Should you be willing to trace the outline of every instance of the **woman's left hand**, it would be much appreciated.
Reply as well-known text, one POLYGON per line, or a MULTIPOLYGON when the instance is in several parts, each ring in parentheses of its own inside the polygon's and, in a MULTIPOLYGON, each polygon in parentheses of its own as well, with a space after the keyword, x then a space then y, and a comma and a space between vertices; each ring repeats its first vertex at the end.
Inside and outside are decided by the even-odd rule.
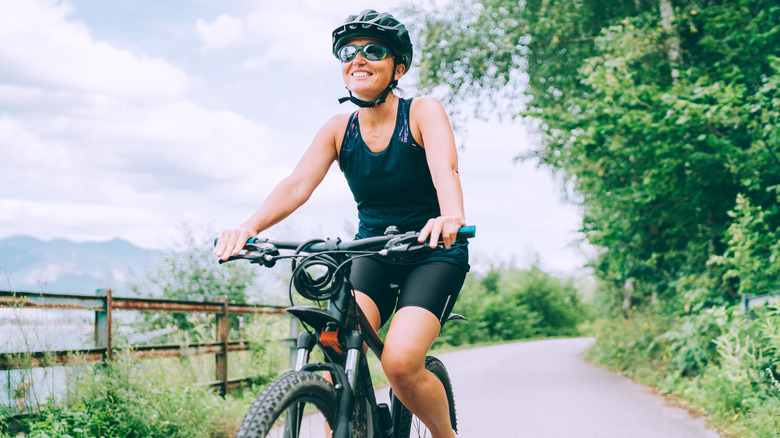
POLYGON ((441 239, 443 241, 445 248, 449 248, 456 242, 457 234, 461 227, 465 225, 465 221, 462 217, 456 216, 441 216, 429 219, 421 231, 418 241, 423 242, 430 237, 429 241, 431 248, 435 248, 441 239))

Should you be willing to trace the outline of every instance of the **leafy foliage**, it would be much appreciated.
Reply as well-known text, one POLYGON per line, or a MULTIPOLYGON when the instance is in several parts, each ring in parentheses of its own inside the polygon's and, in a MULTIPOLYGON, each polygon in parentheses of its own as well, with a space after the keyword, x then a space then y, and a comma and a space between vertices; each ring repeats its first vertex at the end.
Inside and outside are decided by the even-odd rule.
POLYGON ((579 325, 589 317, 588 306, 581 301, 572 279, 563 279, 550 275, 535 265, 527 269, 521 269, 511 266, 492 267, 484 276, 469 275, 456 303, 454 312, 463 314, 469 319, 467 323, 453 322, 446 324, 439 341, 453 345, 516 340, 544 336, 567 336, 579 334, 579 325))
POLYGON ((739 285, 739 293, 748 294, 760 295, 776 293, 780 290, 780 242, 777 238, 776 229, 773 224, 780 214, 780 208, 776 204, 765 209, 753 206, 749 200, 740 195, 732 215, 734 219, 728 230, 727 235, 730 239, 724 256, 713 258, 712 263, 721 265, 726 268, 723 275, 726 280, 737 280, 739 285))
POLYGON ((741 295, 780 293, 780 134, 780 5, 770 0, 631 1, 461 0, 448 10, 420 16, 417 25, 422 28, 421 86, 427 91, 443 94, 449 104, 473 107, 476 114, 489 109, 526 120, 537 129, 537 142, 531 151, 519 151, 520 159, 532 159, 557 173, 570 200, 583 206, 582 233, 600 251, 593 265, 602 285, 598 300, 606 317, 597 323, 601 330, 591 359, 681 395, 706 410, 719 423, 742 435, 770 436, 780 428, 778 384, 777 311, 756 310, 753 320, 735 307, 741 295))
MULTIPOLYGON (((52 400, 42 406, 41 415, 26 420, 25 430, 21 436, 61 438, 98 437, 233 437, 248 402, 222 398, 208 389, 188 381, 190 377, 182 367, 178 373, 146 366, 134 360, 120 359, 105 368, 89 364, 76 367, 70 370, 68 393, 59 401, 52 400)), ((0 436, 11 437, 0 429, 0 436)))
POLYGON ((671 318, 656 311, 644 311, 610 322, 603 320, 596 343, 588 353, 590 359, 657 386, 664 392, 672 392, 702 408, 714 422, 740 436, 771 436, 780 424, 777 408, 780 404, 780 389, 776 383, 780 372, 780 327, 777 322, 780 310, 777 306, 757 309, 753 318, 746 318, 743 309, 737 306, 729 308, 717 305, 689 315, 671 318))
MULTIPOLYGON (((233 263, 219 265, 212 253, 209 243, 198 240, 192 230, 185 230, 182 242, 176 247, 186 249, 171 252, 151 271, 147 273, 144 280, 131 286, 132 291, 141 296, 151 296, 168 299, 192 301, 216 301, 225 296, 229 302, 248 302, 247 289, 252 286, 257 272, 245 264, 233 263)), ((174 329, 192 340, 199 340, 210 337, 213 332, 213 316, 194 314, 156 312, 145 315, 143 325, 145 330, 174 329)), ((240 327, 239 315, 230 315, 230 327, 240 327)))
MULTIPOLYGON (((769 1, 677 2, 668 26, 658 10, 663 2, 635 1, 585 2, 463 0, 457 6, 419 20, 422 30, 421 85, 429 90, 445 90, 449 102, 475 104, 475 111, 484 111, 480 103, 500 108, 509 99, 521 102, 515 113, 537 124, 540 145, 524 155, 556 171, 567 185, 571 199, 585 207, 582 229, 591 244, 605 249, 596 264, 598 275, 621 286, 631 278, 636 292, 633 304, 647 302, 650 297, 672 299, 674 280, 704 272, 709 258, 723 255, 728 245, 727 232, 738 193, 764 211, 777 203, 766 189, 779 184, 778 138, 773 127, 778 118, 777 56, 780 52, 780 7, 769 1), (679 54, 672 56, 672 48, 679 46, 679 54)), ((724 284, 719 294, 732 302, 737 300, 736 290, 724 284)), ((776 238, 777 222, 774 217, 770 229, 776 238)))

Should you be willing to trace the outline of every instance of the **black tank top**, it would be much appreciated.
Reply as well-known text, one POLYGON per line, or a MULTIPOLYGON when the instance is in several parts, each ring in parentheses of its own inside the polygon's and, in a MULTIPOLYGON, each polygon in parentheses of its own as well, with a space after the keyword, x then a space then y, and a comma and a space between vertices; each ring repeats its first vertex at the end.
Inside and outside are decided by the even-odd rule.
MULTIPOLYGON (((356 239, 382 235, 388 226, 398 226, 401 232, 421 230, 428 220, 441 215, 436 189, 433 184, 424 149, 414 141, 410 129, 410 107, 412 100, 399 99, 395 129, 387 147, 379 152, 372 152, 361 137, 357 111, 351 115, 340 150, 339 163, 357 204, 359 223, 359 228, 356 239)), ((468 242, 456 242, 451 248, 428 253, 408 262, 419 262, 442 261, 459 265, 468 271, 470 267, 468 261, 468 242)))
POLYGON ((399 99, 395 129, 387 147, 379 152, 372 152, 361 137, 357 110, 350 118, 341 147, 339 163, 355 199, 358 211, 360 236, 382 235, 387 227, 391 225, 397 226, 403 231, 419 231, 429 219, 441 216, 436 190, 433 184, 424 149, 416 143, 410 132, 409 111, 412 100, 399 99))

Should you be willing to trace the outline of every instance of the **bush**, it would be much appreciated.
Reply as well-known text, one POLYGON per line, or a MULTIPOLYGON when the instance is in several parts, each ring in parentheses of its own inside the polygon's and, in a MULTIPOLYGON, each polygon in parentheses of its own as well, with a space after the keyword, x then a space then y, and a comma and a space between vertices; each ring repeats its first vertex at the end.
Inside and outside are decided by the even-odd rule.
MULTIPOLYGON (((780 282, 780 232, 777 227, 780 222, 780 207, 777 203, 770 208, 764 208, 755 205, 747 198, 740 194, 737 198, 735 207, 730 213, 733 220, 727 232, 728 248, 724 255, 713 257, 711 262, 725 267, 724 279, 737 282, 739 294, 752 294, 757 295, 777 293, 780 282)), ((780 186, 773 186, 766 192, 773 193, 780 204, 780 186)))
POLYGON ((668 352, 664 346, 657 342, 657 338, 665 333, 670 323, 667 317, 649 312, 635 312, 628 318, 602 319, 595 324, 597 339, 593 346, 587 351, 586 356, 589 360, 603 365, 618 372, 641 377, 646 376, 656 370, 667 370, 669 366, 668 357, 668 352))
POLYGON ((633 314, 629 317, 602 321, 598 339, 587 355, 591 360, 661 388, 663 392, 676 394, 700 409, 717 425, 741 436, 772 436, 780 426, 780 384, 778 378, 780 371, 780 307, 757 308, 751 318, 738 306, 728 307, 714 307, 684 316, 669 317, 651 308, 633 314))
POLYGON ((673 328, 656 338, 657 342, 666 346, 666 353, 673 371, 683 376, 692 376, 700 373, 716 356, 716 339, 724 333, 728 320, 725 307, 713 307, 700 313, 677 318, 676 323, 673 328))
MULTIPOLYGON (((221 297, 227 297, 229 302, 245 303, 251 301, 249 291, 253 289, 253 283, 258 274, 257 270, 245 263, 218 264, 210 242, 204 242, 195 236, 192 230, 184 229, 182 241, 153 268, 145 273, 140 280, 129 285, 132 292, 139 296, 192 301, 217 301, 221 297)), ((211 340, 214 331, 211 325, 214 319, 211 315, 192 313, 173 313, 153 312, 142 314, 142 320, 136 324, 139 332, 164 331, 169 330, 181 337, 181 331, 191 340, 202 341, 211 340)), ((154 341, 161 343, 166 343, 178 341, 175 337, 163 335, 154 341)), ((230 328, 239 327, 238 315, 230 315, 230 328)))
POLYGON ((492 267, 485 275, 469 274, 453 311, 464 315, 470 320, 466 323, 450 322, 443 331, 439 341, 452 345, 507 341, 543 336, 569 336, 579 334, 578 325, 586 319, 588 314, 587 307, 581 301, 571 279, 562 280, 543 271, 535 265, 524 271, 513 266, 492 267))
MULTIPOLYGON (((40 416, 27 419, 24 436, 57 438, 118 437, 233 437, 249 402, 229 398, 223 399, 207 388, 193 383, 184 369, 154 369, 134 360, 120 359, 105 367, 98 365, 81 365, 72 368, 67 393, 61 400, 43 404, 40 416)), ((2 437, 11 437, 6 433, 2 437)))

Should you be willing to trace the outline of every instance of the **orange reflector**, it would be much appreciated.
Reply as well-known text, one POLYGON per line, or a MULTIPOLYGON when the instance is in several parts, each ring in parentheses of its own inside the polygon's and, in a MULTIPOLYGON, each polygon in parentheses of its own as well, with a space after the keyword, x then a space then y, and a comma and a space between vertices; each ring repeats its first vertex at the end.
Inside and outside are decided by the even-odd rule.
POLYGON ((319 341, 321 345, 331 348, 339 354, 343 354, 343 350, 338 340, 338 328, 333 331, 327 331, 323 330, 320 336, 319 341))

